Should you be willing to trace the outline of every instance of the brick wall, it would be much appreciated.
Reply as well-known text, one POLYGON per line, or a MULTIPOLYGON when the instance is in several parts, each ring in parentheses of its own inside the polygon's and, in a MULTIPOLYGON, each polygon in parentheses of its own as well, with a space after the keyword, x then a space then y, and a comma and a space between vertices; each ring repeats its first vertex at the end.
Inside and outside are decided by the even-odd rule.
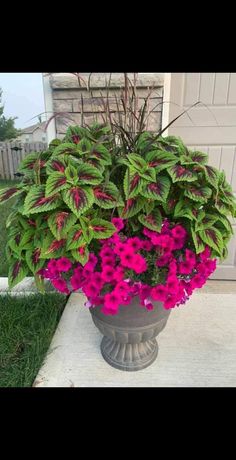
MULTIPOLYGON (((102 98, 107 96, 106 84, 109 78, 109 74, 93 74, 90 80, 90 92, 81 81, 81 87, 76 76, 69 74, 52 74, 50 77, 50 85, 52 90, 53 108, 53 112, 67 112, 70 119, 67 119, 63 114, 55 119, 57 137, 62 138, 69 124, 76 124, 80 125, 82 121, 82 103, 83 105, 84 122, 89 125, 95 121, 104 122, 104 118, 105 110, 102 98)), ((142 106, 151 88, 154 88, 149 101, 149 109, 154 109, 147 121, 146 129, 153 132, 157 132, 161 128, 162 109, 162 105, 160 104, 163 100, 163 74, 138 74, 137 84, 138 108, 142 106)), ((122 90, 124 86, 124 74, 112 74, 110 82, 109 99, 109 104, 112 115, 116 120, 118 119, 116 97, 119 99, 122 90)), ((88 81, 88 75, 82 74, 85 81, 88 81)), ((133 74, 128 74, 131 81, 133 81, 133 74)))

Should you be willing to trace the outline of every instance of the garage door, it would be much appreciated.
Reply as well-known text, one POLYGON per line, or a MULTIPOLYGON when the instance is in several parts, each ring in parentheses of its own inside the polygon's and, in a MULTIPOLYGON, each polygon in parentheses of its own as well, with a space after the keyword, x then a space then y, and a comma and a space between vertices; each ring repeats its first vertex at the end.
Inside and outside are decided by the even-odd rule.
MULTIPOLYGON (((179 119, 169 128, 168 133, 174 135, 182 137, 187 146, 201 150, 209 154, 209 164, 225 171, 227 179, 231 185, 236 195, 236 77, 236 73, 173 73, 171 74, 165 74, 164 98, 163 127, 176 116, 196 102, 201 100, 202 104, 193 108, 188 112, 192 120, 185 114, 179 119)), ((234 236, 229 244, 229 253, 228 257, 217 269, 212 278, 219 279, 236 280, 236 220, 231 220, 235 232, 234 236)))

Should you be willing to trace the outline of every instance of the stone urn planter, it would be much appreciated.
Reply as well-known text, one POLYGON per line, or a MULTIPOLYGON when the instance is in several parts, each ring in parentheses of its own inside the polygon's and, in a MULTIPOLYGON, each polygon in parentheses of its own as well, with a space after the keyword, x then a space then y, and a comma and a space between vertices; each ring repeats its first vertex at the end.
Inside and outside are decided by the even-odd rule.
POLYGON ((104 336, 101 342, 101 353, 106 362, 115 368, 126 371, 137 371, 145 368, 153 363, 157 356, 158 352, 158 345, 155 337, 163 330, 166 324, 171 310, 164 309, 161 302, 154 302, 154 309, 149 311, 140 306, 138 297, 135 297, 129 306, 120 306, 118 315, 104 315, 101 311, 101 307, 90 308, 94 324, 104 336))

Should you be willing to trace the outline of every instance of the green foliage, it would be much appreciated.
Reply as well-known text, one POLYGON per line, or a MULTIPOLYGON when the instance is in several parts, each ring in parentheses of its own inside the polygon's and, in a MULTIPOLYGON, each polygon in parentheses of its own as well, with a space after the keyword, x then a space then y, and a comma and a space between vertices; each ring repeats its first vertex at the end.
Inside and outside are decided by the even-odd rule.
POLYGON ((11 118, 13 117, 8 118, 4 116, 4 107, 1 103, 2 97, 2 91, 0 87, 0 142, 5 141, 7 141, 15 138, 19 136, 21 132, 21 130, 15 128, 15 121, 18 117, 11 118))
MULTIPOLYGON (((236 215, 235 198, 223 172, 207 165, 207 155, 202 152, 189 150, 180 139, 173 136, 154 136, 147 132, 142 132, 124 142, 124 132, 116 139, 108 126, 97 124, 91 127, 70 126, 63 140, 55 140, 51 142, 47 151, 39 154, 29 154, 22 162, 19 169, 23 175, 22 181, 9 188, 0 190, 0 204, 13 197, 16 201, 7 222, 8 232, 7 256, 10 265, 9 284, 14 285, 28 274, 32 273, 36 275, 39 268, 43 268, 49 259, 65 256, 84 265, 88 259, 90 250, 96 245, 96 240, 108 238, 114 234, 116 229, 111 222, 112 217, 121 217, 128 220, 130 237, 144 227, 159 232, 166 216, 174 223, 182 224, 188 230, 191 240, 189 244, 199 254, 208 244, 216 256, 223 258, 227 256, 227 244, 233 233, 229 217, 236 215)), ((158 277, 157 268, 153 267, 153 283, 158 277)))

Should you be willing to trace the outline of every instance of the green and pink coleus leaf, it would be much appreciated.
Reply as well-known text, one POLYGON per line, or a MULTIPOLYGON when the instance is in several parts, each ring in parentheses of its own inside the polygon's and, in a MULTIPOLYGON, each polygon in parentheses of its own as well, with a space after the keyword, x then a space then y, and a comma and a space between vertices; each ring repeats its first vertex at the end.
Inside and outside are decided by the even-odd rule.
POLYGON ((86 164, 87 164, 91 165, 97 169, 98 169, 101 174, 104 172, 106 164, 105 166, 101 161, 99 161, 101 160, 95 157, 91 157, 93 158, 86 158, 86 164))
POLYGON ((17 259, 18 260, 13 259, 10 263, 9 267, 8 278, 8 285, 11 290, 14 286, 15 286, 27 276, 28 272, 28 268, 24 261, 20 259, 21 260, 17 259))
POLYGON ((188 153, 184 155, 181 155, 180 160, 180 161, 182 165, 195 164, 202 164, 202 165, 206 164, 208 160, 208 156, 206 153, 198 151, 188 151, 188 153))
POLYGON ((110 165, 112 164, 111 155, 109 151, 104 145, 100 144, 95 144, 91 149, 88 158, 89 160, 93 160, 94 159, 98 161, 104 165, 110 165))
POLYGON ((217 190, 218 190, 218 187, 219 173, 216 168, 213 167, 208 165, 204 165, 202 168, 202 172, 204 173, 206 181, 210 184, 217 190))
POLYGON ((63 154, 59 156, 61 157, 53 157, 48 160, 46 166, 46 173, 49 175, 55 172, 64 173, 67 166, 68 166, 68 162, 69 156, 63 155, 63 154))
POLYGON ((220 217, 216 214, 211 214, 207 213, 206 215, 205 211, 201 210, 199 213, 198 218, 196 222, 195 229, 196 231, 201 230, 203 230, 207 228, 211 228, 215 223, 218 219, 220 217))
POLYGON ((23 250, 25 250, 33 248, 33 240, 34 234, 33 230, 28 230, 24 231, 15 229, 14 233, 11 237, 8 242, 10 248, 19 256, 20 256, 23 250))
POLYGON ((203 242, 198 233, 197 234, 195 230, 192 226, 191 228, 191 233, 195 249, 196 253, 197 254, 202 253, 200 252, 204 251, 206 244, 203 242))
POLYGON ((106 183, 108 184, 101 184, 93 188, 94 200, 96 204, 100 207, 105 209, 109 209, 120 206, 123 206, 124 204, 123 200, 121 196, 120 192, 114 183, 110 182, 106 183))
POLYGON ((92 146, 92 144, 87 138, 83 137, 78 143, 77 141, 77 149, 80 154, 83 155, 87 153, 91 150, 92 146))
POLYGON ((148 166, 147 162, 139 155, 135 153, 130 153, 132 154, 128 154, 126 158, 133 167, 134 168, 138 171, 143 173, 147 170, 148 166))
POLYGON ((85 240, 83 230, 79 224, 75 225, 71 228, 69 234, 68 232, 66 247, 67 250, 73 250, 78 248, 87 244, 87 241, 85 240))
POLYGON ((196 173, 185 167, 181 165, 177 164, 175 165, 170 167, 169 166, 167 170, 172 179, 173 182, 185 181, 190 182, 197 180, 198 177, 196 173))
POLYGON ((53 195, 61 191, 70 187, 70 185, 67 181, 67 178, 64 173, 56 172, 50 174, 47 180, 46 184, 45 195, 48 197, 53 195))
POLYGON ((40 259, 41 251, 41 249, 39 248, 33 248, 33 250, 27 250, 25 254, 25 259, 28 266, 32 273, 35 274, 39 271, 38 270, 42 269, 45 263, 46 262, 42 259, 40 259))
POLYGON ((222 236, 219 230, 212 226, 211 228, 203 229, 205 230, 200 230, 198 233, 202 241, 206 244, 212 248, 221 256, 224 246, 224 244, 222 236))
POLYGON ((86 184, 97 185, 101 183, 103 179, 103 177, 101 173, 96 167, 91 165, 92 164, 79 164, 77 170, 78 179, 80 184, 86 184))
POLYGON ((221 214, 225 215, 229 215, 231 213, 230 210, 229 204, 226 204, 218 195, 215 199, 215 207, 219 212, 221 214))
POLYGON ((5 202, 13 197, 18 195, 24 192, 24 190, 15 186, 16 187, 5 188, 1 189, 0 192, 0 204, 4 202, 5 202))
POLYGON ((45 185, 33 185, 25 198, 24 207, 24 214, 28 215, 29 214, 42 212, 52 210, 58 208, 62 203, 62 202, 58 194, 56 194, 49 196, 45 196, 45 185))
POLYGON ((199 211, 198 207, 187 198, 181 197, 176 204, 174 210, 174 218, 184 217, 192 221, 197 220, 199 211))
POLYGON ((92 206, 94 201, 94 195, 92 190, 91 187, 87 186, 79 187, 81 186, 74 186, 70 188, 70 189, 62 191, 62 196, 63 200, 74 214, 78 217, 82 214, 92 206))
POLYGON ((80 247, 71 251, 71 254, 74 259, 82 265, 84 266, 88 261, 89 257, 89 251, 86 245, 84 245, 80 247))
POLYGON ((69 142, 64 142, 66 143, 62 143, 55 148, 53 152, 53 156, 67 155, 74 155, 79 154, 79 152, 75 143, 69 142))
POLYGON ((156 181, 156 183, 145 183, 142 187, 141 192, 140 190, 141 195, 147 198, 160 201, 165 202, 169 193, 171 183, 168 177, 164 176, 158 175, 156 181))
POLYGON ((39 244, 40 250, 41 248, 40 258, 43 259, 59 258, 65 255, 66 246, 66 242, 67 242, 66 238, 62 238, 61 240, 56 240, 53 236, 52 234, 47 233, 42 242, 41 247, 39 244))
POLYGON ((118 207, 118 212, 120 217, 124 218, 124 219, 133 217, 135 215, 143 209, 145 201, 145 199, 141 197, 136 197, 127 200, 124 207, 118 207))
POLYGON ((93 238, 98 239, 105 239, 111 237, 117 230, 115 226, 110 222, 103 219, 95 218, 97 219, 92 219, 89 224, 89 228, 92 230, 93 234, 93 238))
POLYGON ((64 237, 66 237, 71 228, 75 223, 77 219, 76 215, 70 212, 66 211, 56 211, 51 214, 48 219, 48 224, 51 231, 54 236, 57 240, 61 240, 64 237))
POLYGON ((187 186, 184 192, 184 195, 191 199, 200 203, 207 203, 207 202, 210 198, 212 194, 212 190, 209 187, 205 186, 197 186, 193 184, 187 186))
POLYGON ((149 214, 148 215, 142 214, 138 216, 139 221, 146 227, 151 230, 158 232, 162 231, 161 230, 162 224, 162 217, 159 209, 156 208, 149 214))
POLYGON ((127 168, 124 178, 124 180, 123 185, 126 198, 132 198, 138 195, 141 191, 142 187, 146 182, 143 178, 141 178, 138 171, 133 168, 127 168))
POLYGON ((148 164, 149 168, 155 168, 156 173, 158 173, 163 170, 167 168, 176 164, 178 160, 178 156, 177 158, 174 154, 168 152, 164 152, 161 150, 154 150, 148 153, 147 153, 146 157, 145 157, 148 164))

